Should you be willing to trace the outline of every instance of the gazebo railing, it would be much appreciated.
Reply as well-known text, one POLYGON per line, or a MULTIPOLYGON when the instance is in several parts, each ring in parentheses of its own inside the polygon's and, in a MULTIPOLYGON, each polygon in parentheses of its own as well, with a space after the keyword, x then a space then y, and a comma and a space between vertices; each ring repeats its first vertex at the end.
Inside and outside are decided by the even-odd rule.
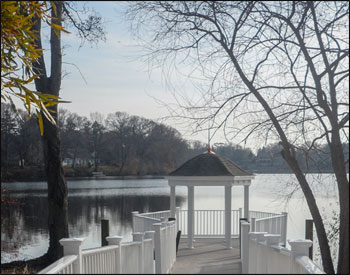
MULTIPOLYGON (((225 222, 224 224, 225 216, 225 210, 194 210, 194 236, 225 236, 225 222)), ((239 219, 241 218, 242 214, 241 210, 231 210, 231 235, 239 235, 239 219)), ((187 220, 188 210, 179 210, 179 230, 181 230, 183 236, 188 236, 187 227, 187 220)))

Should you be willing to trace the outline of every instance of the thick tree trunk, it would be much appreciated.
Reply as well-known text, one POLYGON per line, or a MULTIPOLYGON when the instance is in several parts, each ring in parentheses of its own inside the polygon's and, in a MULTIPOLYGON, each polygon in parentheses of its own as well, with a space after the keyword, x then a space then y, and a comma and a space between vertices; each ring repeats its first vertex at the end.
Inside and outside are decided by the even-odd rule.
POLYGON ((45 118, 43 118, 44 120, 43 149, 44 149, 45 165, 47 177, 48 189, 48 215, 49 237, 49 248, 47 254, 48 259, 51 263, 63 256, 62 246, 58 243, 60 239, 68 237, 68 200, 67 202, 68 191, 61 162, 60 143, 58 132, 58 128, 45 118))
POLYGON ((289 149, 287 145, 282 152, 282 156, 286 161, 294 173, 300 185, 305 197, 316 228, 316 232, 318 239, 321 252, 321 256, 324 270, 327 274, 334 274, 334 268, 331 256, 329 244, 327 235, 321 215, 317 206, 316 200, 304 175, 296 159, 290 152, 290 147, 289 149))
POLYGON ((350 274, 349 267, 349 204, 349 182, 347 178, 345 161, 343 148, 340 140, 339 133, 333 130, 332 137, 332 143, 330 147, 331 151, 332 164, 333 168, 337 181, 339 195, 340 219, 339 238, 338 261, 337 269, 337 273, 342 274, 350 274))
MULTIPOLYGON (((63 250, 59 242, 60 239, 68 237, 68 199, 68 191, 61 162, 60 143, 59 134, 57 125, 52 124, 45 116, 42 111, 42 116, 44 128, 43 138, 42 136, 45 165, 47 177, 48 189, 48 211, 49 243, 49 248, 45 258, 49 261, 52 262, 63 256, 63 250)), ((62 61, 60 32, 56 32, 51 27, 50 47, 51 45, 51 76, 47 78, 45 63, 42 55, 37 62, 33 64, 33 68, 36 73, 40 74, 40 78, 35 79, 35 85, 38 92, 59 96, 61 81, 61 71, 62 61)), ((55 1, 55 9, 52 9, 52 23, 61 26, 63 2, 55 1)), ((41 25, 41 20, 36 16, 35 30, 37 34, 35 45, 37 48, 42 49, 41 36, 40 37, 41 25)), ((57 105, 49 108, 55 112, 51 114, 57 123, 57 105)))

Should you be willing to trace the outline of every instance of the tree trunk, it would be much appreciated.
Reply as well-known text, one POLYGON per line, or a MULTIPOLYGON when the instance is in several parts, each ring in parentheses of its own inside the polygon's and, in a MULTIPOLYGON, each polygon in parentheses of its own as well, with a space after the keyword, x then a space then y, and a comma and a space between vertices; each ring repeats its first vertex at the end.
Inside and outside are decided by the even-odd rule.
POLYGON ((319 243, 324 271, 328 274, 334 274, 334 268, 331 256, 329 244, 326 231, 324 225, 321 215, 317 206, 315 198, 305 177, 296 159, 290 152, 290 148, 284 146, 284 150, 282 152, 282 156, 288 164, 294 173, 300 185, 307 202, 308 206, 314 222, 319 243))
POLYGON ((260 103, 270 118, 281 140, 281 143, 283 147, 282 156, 294 173, 297 178, 307 202, 311 214, 314 221, 317 235, 319 242, 324 271, 329 274, 334 274, 334 268, 331 256, 328 240, 323 221, 318 208, 312 191, 296 159, 291 146, 280 124, 272 110, 261 94, 256 90, 253 84, 248 79, 241 68, 234 54, 223 44, 222 44, 232 61, 243 82, 245 83, 247 87, 254 95, 260 103))
POLYGON ((345 161, 343 148, 341 143, 339 134, 337 131, 333 131, 331 145, 330 145, 332 164, 333 168, 337 181, 338 190, 339 196, 339 201, 340 213, 339 217, 340 221, 339 234, 338 264, 337 269, 337 273, 344 274, 349 274, 349 232, 349 182, 347 178, 345 161))
POLYGON ((68 237, 68 191, 61 162, 60 143, 57 126, 54 125, 45 118, 44 119, 43 147, 44 151, 45 165, 47 177, 48 189, 48 215, 49 237, 49 248, 47 254, 48 259, 51 263, 63 256, 63 249, 59 242, 60 239, 68 237))
MULTIPOLYGON (((63 249, 59 242, 60 239, 68 237, 68 199, 68 191, 65 179, 61 160, 60 145, 58 126, 51 123, 42 112, 41 115, 43 120, 44 130, 42 139, 43 143, 44 158, 47 177, 48 189, 48 211, 49 243, 49 248, 45 258, 50 262, 53 262, 63 256, 63 249)), ((59 96, 59 92, 61 84, 61 73, 62 61, 60 31, 55 32, 51 27, 50 45, 51 47, 51 76, 47 78, 45 63, 42 55, 33 66, 34 71, 41 76, 35 79, 35 85, 38 92, 59 96)), ((52 23, 61 26, 63 2, 54 1, 56 8, 52 10, 52 23)), ((41 18, 35 17, 36 23, 34 28, 37 34, 35 45, 37 48, 42 49, 41 36, 40 37, 41 25, 41 18)), ((57 123, 57 105, 47 108, 53 111, 52 115, 57 123)))

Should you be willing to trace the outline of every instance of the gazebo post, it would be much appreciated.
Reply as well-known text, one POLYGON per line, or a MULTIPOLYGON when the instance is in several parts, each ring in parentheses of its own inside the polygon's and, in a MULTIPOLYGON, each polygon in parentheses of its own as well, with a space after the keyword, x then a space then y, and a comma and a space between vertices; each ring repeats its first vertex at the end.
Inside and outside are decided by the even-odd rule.
POLYGON ((244 218, 246 218, 248 222, 249 220, 249 185, 244 185, 244 218))
POLYGON ((232 248, 231 229, 231 220, 232 200, 232 186, 230 185, 226 186, 225 187, 225 235, 226 245, 228 249, 231 249, 232 248))
POLYGON ((176 199, 175 201, 176 193, 175 186, 171 185, 170 188, 170 216, 173 218, 177 217, 176 216, 176 199))
POLYGON ((188 186, 188 248, 193 249, 194 230, 194 186, 188 186))

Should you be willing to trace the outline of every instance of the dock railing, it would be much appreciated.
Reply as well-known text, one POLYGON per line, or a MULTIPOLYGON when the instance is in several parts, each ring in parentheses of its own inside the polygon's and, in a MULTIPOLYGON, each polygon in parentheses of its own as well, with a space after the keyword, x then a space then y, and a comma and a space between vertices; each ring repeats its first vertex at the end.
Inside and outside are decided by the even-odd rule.
POLYGON ((108 242, 108 246, 84 250, 81 248, 84 238, 73 238, 61 239, 60 242, 63 247, 64 252, 64 256, 60 259, 39 272, 38 274, 133 274, 162 274, 169 273, 176 259, 176 237, 175 222, 165 222, 161 223, 152 224, 154 231, 138 232, 133 233, 133 242, 121 243, 123 237, 117 236, 111 236, 106 238, 108 242))
POLYGON ((155 218, 150 215, 144 215, 147 214, 151 214, 149 213, 141 214, 140 215, 138 211, 134 211, 133 213, 132 211, 132 219, 133 221, 132 226, 133 232, 145 232, 151 230, 153 230, 153 224, 161 222, 161 219, 159 218, 155 218))
POLYGON ((292 246, 290 250, 284 247, 280 246, 280 234, 267 234, 267 232, 250 232, 250 223, 246 222, 242 222, 241 225, 242 239, 241 244, 242 266, 242 274, 254 274, 258 273, 263 274, 325 274, 308 256, 309 248, 313 243, 309 240, 289 240, 288 243, 292 246))
MULTIPOLYGON (((194 237, 220 237, 225 236, 225 210, 194 210, 194 237)), ((249 216, 253 229, 262 230, 272 234, 281 234, 281 243, 285 246, 286 242, 287 226, 287 213, 276 213, 256 211, 249 211, 249 216)), ((170 216, 170 210, 165 210, 163 211, 152 212, 146 213, 132 212, 133 218, 133 232, 143 232, 148 230, 152 230, 152 224, 167 221, 170 216)), ((188 219, 187 221, 188 210, 181 210, 177 206, 176 213, 176 225, 177 230, 182 230, 181 234, 184 238, 188 235, 187 228, 188 219)), ((242 208, 231 211, 231 236, 239 236, 239 221, 242 216, 242 208)))
POLYGON ((173 265, 176 260, 176 225, 174 221, 164 222, 153 225, 155 230, 155 270, 156 274, 169 274, 173 265))
POLYGON ((287 212, 283 212, 280 214, 268 213, 253 211, 250 212, 251 232, 266 232, 269 234, 280 234, 280 242, 285 248, 287 240, 287 222, 288 216, 287 212))

